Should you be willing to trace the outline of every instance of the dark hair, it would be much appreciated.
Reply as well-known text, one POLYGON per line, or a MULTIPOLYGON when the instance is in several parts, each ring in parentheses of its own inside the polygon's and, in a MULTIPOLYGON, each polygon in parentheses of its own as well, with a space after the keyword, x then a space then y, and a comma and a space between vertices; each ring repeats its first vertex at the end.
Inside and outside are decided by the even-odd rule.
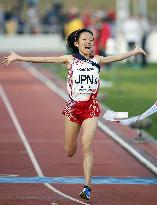
POLYGON ((86 32, 88 32, 93 35, 92 31, 91 31, 87 29, 84 28, 77 30, 73 32, 68 36, 67 41, 67 45, 66 46, 69 52, 73 54, 74 53, 78 53, 79 52, 78 47, 77 48, 74 44, 75 40, 76 42, 79 38, 81 33, 86 32))

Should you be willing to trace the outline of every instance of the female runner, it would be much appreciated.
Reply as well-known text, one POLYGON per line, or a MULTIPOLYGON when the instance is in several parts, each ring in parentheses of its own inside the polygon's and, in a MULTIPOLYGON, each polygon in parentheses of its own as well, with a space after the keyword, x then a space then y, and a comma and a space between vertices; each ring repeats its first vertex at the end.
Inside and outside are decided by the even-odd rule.
POLYGON ((93 164, 93 156, 92 147, 95 134, 97 128, 98 118, 100 111, 99 105, 96 99, 99 87, 99 80, 100 64, 105 64, 123 60, 130 57, 138 54, 142 54, 146 55, 145 51, 141 48, 136 48, 129 52, 114 56, 102 57, 104 56, 93 55, 93 46, 94 42, 93 33, 89 30, 85 29, 81 29, 73 32, 68 36, 67 41, 67 48, 71 51, 72 55, 65 55, 57 57, 25 57, 18 55, 13 52, 7 57, 5 57, 2 63, 6 66, 13 61, 23 61, 37 63, 57 63, 66 64, 68 69, 67 84, 67 88, 69 96, 69 99, 66 103, 63 113, 65 116, 65 151, 68 157, 72 157, 75 153, 77 148, 77 137, 82 125, 83 131, 82 139, 83 153, 84 158, 83 163, 85 181, 85 185, 80 195, 83 199, 89 200, 91 192, 91 180, 93 164))

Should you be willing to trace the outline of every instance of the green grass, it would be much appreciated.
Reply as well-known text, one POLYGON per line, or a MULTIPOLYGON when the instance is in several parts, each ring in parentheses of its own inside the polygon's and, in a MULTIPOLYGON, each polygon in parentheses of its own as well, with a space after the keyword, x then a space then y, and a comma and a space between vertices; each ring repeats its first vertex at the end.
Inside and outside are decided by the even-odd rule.
MULTIPOLYGON (((100 76, 102 80, 111 81, 113 85, 110 88, 106 87, 101 87, 99 93, 104 96, 101 102, 108 107, 116 111, 125 111, 129 112, 129 116, 137 115, 142 113, 154 103, 157 99, 157 65, 150 65, 146 68, 139 68, 129 67, 121 63, 117 64, 111 69, 102 69, 100 76)), ((50 70, 52 69, 59 76, 63 79, 66 80, 67 73, 67 69, 63 66, 56 64, 52 66, 52 64, 44 64, 44 67, 50 70)), ((156 113, 151 116, 153 123, 151 129, 147 130, 148 134, 149 133, 157 139, 157 115, 156 113)))

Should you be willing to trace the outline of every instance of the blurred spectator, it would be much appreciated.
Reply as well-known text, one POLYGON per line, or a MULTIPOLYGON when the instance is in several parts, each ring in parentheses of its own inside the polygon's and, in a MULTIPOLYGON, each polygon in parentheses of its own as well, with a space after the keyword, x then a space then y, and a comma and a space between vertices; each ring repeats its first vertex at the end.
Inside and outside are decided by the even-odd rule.
POLYGON ((18 21, 18 28, 17 33, 20 34, 24 34, 25 32, 25 22, 23 18, 24 17, 19 16, 18 21))
POLYGON ((17 22, 15 21, 16 20, 12 18, 6 22, 5 27, 6 32, 8 35, 12 35, 17 33, 17 22))
POLYGON ((65 33, 66 37, 71 33, 76 30, 80 29, 84 27, 83 22, 80 17, 79 12, 77 8, 71 8, 68 14, 68 22, 66 23, 64 29, 65 27, 65 33))
POLYGON ((63 8, 62 3, 58 0, 54 1, 53 2, 50 9, 47 11, 46 12, 42 19, 42 23, 48 27, 50 27, 50 30, 54 32, 62 32, 62 30, 65 18, 64 19, 65 15, 63 11, 63 8))
POLYGON ((100 53, 99 48, 99 38, 101 26, 101 19, 104 17, 105 13, 105 12, 101 10, 99 10, 95 11, 92 15, 91 27, 90 25, 89 29, 93 32, 94 36, 94 54, 98 55, 100 54, 99 51, 100 53))
POLYGON ((111 53, 114 54, 113 49, 115 41, 113 38, 115 37, 115 12, 112 10, 108 12, 103 10, 96 10, 91 21, 91 26, 88 28, 91 29, 94 34, 95 43, 94 52, 96 54, 106 56, 110 54, 111 56, 111 53), (112 46, 111 50, 107 48, 110 46, 112 46), (109 51, 110 53, 107 52, 109 51))
POLYGON ((109 23, 110 25, 112 38, 114 38, 115 40, 116 34, 116 14, 115 10, 111 9, 113 10, 109 10, 107 13, 108 19, 109 19, 109 23))
POLYGON ((89 9, 86 9, 82 10, 81 14, 81 18, 83 22, 84 28, 90 28, 92 22, 91 11, 89 9))
POLYGON ((133 48, 136 45, 140 46, 141 38, 141 30, 140 25, 138 19, 132 16, 129 18, 124 22, 122 30, 126 39, 128 48, 129 50, 133 48))
POLYGON ((11 10, 12 10, 12 14, 14 19, 16 19, 17 25, 17 33, 19 34, 23 34, 25 31, 25 22, 23 18, 23 9, 24 1, 26 0, 16 0, 14 3, 14 4, 11 10))
POLYGON ((102 18, 100 22, 101 22, 101 25, 99 33, 99 39, 98 43, 99 49, 99 54, 103 56, 107 56, 106 50, 107 42, 111 37, 112 36, 111 32, 111 28, 109 22, 109 18, 106 16, 102 18))
MULTIPOLYGON (((127 50, 131 50, 136 46, 141 46, 141 38, 142 36, 140 24, 137 18, 132 16, 130 18, 126 19, 126 20, 123 25, 122 31, 126 40, 127 46, 127 50)), ((127 62, 135 65, 139 64, 138 57, 138 56, 133 57, 135 58, 130 58, 127 62)))
POLYGON ((32 34, 35 34, 40 32, 40 25, 39 18, 38 14, 39 14, 37 6, 33 4, 30 4, 27 11, 27 20, 28 26, 32 34))
POLYGON ((11 11, 7 12, 6 11, 5 18, 5 22, 6 20, 5 25, 5 31, 8 35, 12 35, 17 33, 18 26, 17 19, 12 13, 11 11))

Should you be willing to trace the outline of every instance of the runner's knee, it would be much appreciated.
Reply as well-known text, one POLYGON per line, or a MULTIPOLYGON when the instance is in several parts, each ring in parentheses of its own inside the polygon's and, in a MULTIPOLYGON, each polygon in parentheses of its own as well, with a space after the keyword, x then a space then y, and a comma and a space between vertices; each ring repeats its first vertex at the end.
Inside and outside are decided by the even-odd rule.
POLYGON ((76 147, 75 147, 72 149, 68 147, 65 147, 65 152, 68 158, 69 157, 73 157, 76 152, 76 147))
POLYGON ((85 155, 90 153, 92 149, 92 147, 89 143, 88 145, 84 144, 83 145, 83 154, 85 155))

